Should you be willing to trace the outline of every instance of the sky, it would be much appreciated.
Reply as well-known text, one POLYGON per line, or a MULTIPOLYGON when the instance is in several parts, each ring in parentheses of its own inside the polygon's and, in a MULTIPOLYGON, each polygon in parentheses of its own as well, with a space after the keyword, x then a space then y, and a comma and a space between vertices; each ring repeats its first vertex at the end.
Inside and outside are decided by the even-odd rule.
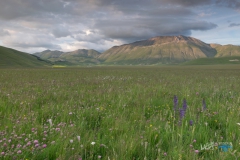
POLYGON ((29 53, 40 52, 47 49, 65 51, 73 51, 79 49, 93 49, 102 52, 114 46, 118 46, 124 44, 147 39, 158 36, 168 36, 181 35, 194 37, 207 43, 211 43, 240 45, 240 0, 0 0, 0 45, 12 48, 29 53))

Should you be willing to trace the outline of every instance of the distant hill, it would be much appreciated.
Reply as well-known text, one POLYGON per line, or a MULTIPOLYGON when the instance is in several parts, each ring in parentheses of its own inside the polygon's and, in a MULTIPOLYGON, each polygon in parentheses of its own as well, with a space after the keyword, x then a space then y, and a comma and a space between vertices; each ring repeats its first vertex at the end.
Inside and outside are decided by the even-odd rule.
POLYGON ((228 45, 227 45, 211 44, 211 47, 216 49, 217 53, 215 57, 223 57, 236 56, 240 56, 240 46, 228 45))
POLYGON ((43 60, 37 56, 22 52, 10 48, 2 47, 4 46, 0 46, 0 68, 11 68, 28 67, 39 67, 50 66, 52 65, 50 62, 43 60))
POLYGON ((139 41, 132 43, 113 47, 103 53, 99 56, 99 60, 103 61, 104 63, 111 64, 170 64, 179 63, 199 58, 214 57, 217 53, 216 49, 212 48, 210 45, 203 42, 197 39, 191 37, 179 36, 161 36, 159 37, 155 37, 147 40, 139 41))
POLYGON ((56 51, 47 50, 42 52, 34 53, 34 55, 35 55, 43 59, 45 59, 54 62, 55 64, 70 65, 76 65, 93 64, 98 64, 99 62, 100 61, 96 58, 100 55, 100 53, 94 50, 79 49, 79 50, 74 51, 70 52, 66 52, 56 51))

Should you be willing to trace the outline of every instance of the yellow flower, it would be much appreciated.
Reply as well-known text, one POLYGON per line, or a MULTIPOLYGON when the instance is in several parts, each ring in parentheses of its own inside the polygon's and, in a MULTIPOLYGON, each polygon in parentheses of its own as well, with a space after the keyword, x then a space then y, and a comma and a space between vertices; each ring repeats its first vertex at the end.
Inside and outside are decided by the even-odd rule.
POLYGON ((152 124, 150 124, 150 127, 152 127, 152 124))

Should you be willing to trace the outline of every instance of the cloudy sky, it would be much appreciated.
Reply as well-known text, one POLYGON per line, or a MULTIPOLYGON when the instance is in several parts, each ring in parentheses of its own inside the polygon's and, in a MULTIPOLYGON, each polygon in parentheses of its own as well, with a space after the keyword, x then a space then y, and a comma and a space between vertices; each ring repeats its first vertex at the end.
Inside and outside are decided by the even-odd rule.
POLYGON ((66 51, 72 51, 78 49, 95 49, 99 51, 103 51, 113 46, 150 38, 163 35, 182 35, 195 37, 207 43, 231 44, 240 45, 240 0, 0 0, 0 45, 31 53, 42 51, 48 49, 66 51))

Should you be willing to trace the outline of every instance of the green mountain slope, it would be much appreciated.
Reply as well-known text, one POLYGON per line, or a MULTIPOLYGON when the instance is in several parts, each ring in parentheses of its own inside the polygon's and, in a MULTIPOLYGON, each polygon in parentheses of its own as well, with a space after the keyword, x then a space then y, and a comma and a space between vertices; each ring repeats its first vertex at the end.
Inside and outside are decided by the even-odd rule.
POLYGON ((22 52, 12 49, 1 46, 0 47, 0 68, 10 68, 27 67, 38 67, 51 66, 51 63, 41 59, 37 57, 37 56, 22 52))
POLYGON ((195 59, 207 57, 213 57, 217 54, 216 50, 209 45, 197 39, 191 37, 179 36, 159 36, 161 37, 156 37, 146 40, 135 42, 130 44, 126 44, 121 46, 117 46, 113 47, 100 55, 98 59, 105 63, 110 64, 154 64, 158 63, 167 64, 179 63, 195 59))

